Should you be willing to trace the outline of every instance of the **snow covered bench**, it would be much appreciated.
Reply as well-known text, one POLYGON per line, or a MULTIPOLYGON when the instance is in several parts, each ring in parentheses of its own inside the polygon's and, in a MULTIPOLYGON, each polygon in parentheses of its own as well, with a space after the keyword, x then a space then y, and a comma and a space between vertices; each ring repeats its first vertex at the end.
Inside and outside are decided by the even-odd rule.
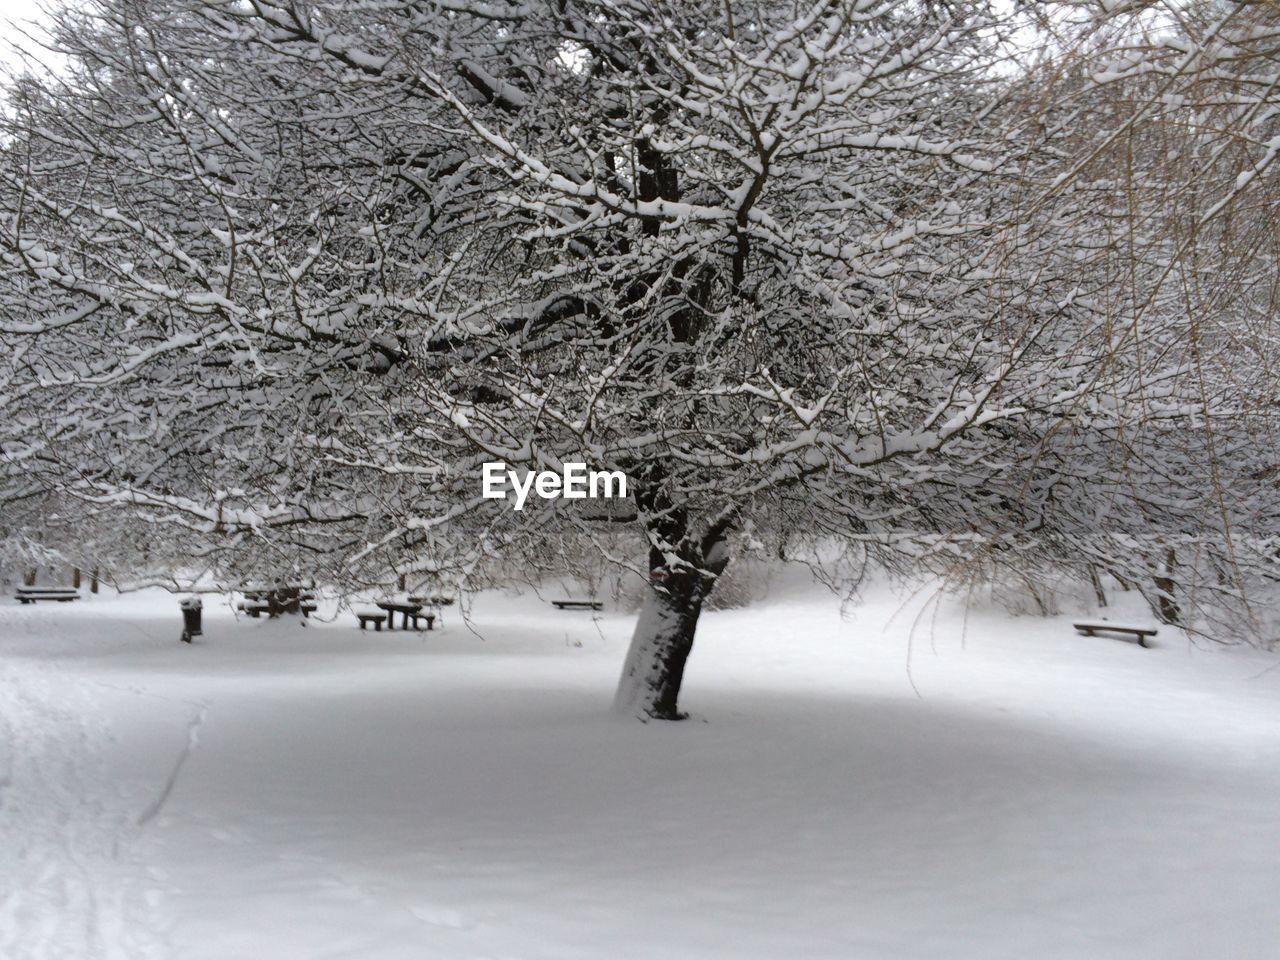
POLYGON ((73 588, 52 588, 20 587, 15 590, 15 597, 20 603, 27 604, 39 601, 68 602, 80 599, 79 591, 73 588))
POLYGON ((582 609, 601 610, 603 605, 601 601, 586 600, 562 599, 551 601, 554 606, 561 610, 570 609, 582 609))
POLYGON ((1080 621, 1073 624, 1076 630, 1083 635, 1092 636, 1099 632, 1107 632, 1133 635, 1139 646, 1147 647, 1146 638, 1156 636, 1159 631, 1154 626, 1144 625, 1124 625, 1101 620, 1099 621, 1080 621))
POLYGON ((365 630, 368 624, 372 623, 377 631, 381 631, 383 623, 388 619, 389 614, 381 613, 355 612, 359 622, 361 630, 365 630))

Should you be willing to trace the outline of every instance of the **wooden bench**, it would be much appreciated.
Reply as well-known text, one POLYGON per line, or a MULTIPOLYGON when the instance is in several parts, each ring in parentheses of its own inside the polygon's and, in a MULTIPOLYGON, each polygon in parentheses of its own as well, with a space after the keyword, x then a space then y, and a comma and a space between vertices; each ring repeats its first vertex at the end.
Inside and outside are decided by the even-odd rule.
POLYGON ((381 631, 383 623, 387 620, 389 614, 381 613, 365 613, 357 612, 356 615, 359 621, 361 630, 365 630, 370 622, 375 625, 375 631, 381 631))
POLYGON ((264 613, 269 613, 270 606, 265 600, 247 599, 237 604, 237 608, 245 613, 250 617, 257 618, 264 613))
POLYGON ((604 604, 600 601, 588 600, 582 600, 565 599, 551 601, 554 606, 561 610, 572 609, 581 609, 602 610, 604 604))
POLYGON ((81 599, 78 590, 71 588, 52 588, 18 587, 15 592, 15 598, 21 603, 26 604, 40 601, 65 602, 81 599))
POLYGON ((1106 621, 1082 621, 1073 623, 1076 630, 1083 635, 1092 636, 1100 632, 1133 635, 1138 645, 1147 648, 1146 638, 1155 636, 1158 632, 1157 628, 1150 626, 1140 626, 1119 624, 1106 621))

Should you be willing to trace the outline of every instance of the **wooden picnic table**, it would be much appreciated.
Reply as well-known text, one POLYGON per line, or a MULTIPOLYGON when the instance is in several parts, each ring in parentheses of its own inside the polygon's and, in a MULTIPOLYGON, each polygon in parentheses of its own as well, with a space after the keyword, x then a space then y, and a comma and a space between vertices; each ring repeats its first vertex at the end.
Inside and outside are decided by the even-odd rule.
POLYGON ((431 630, 435 618, 433 614, 422 614, 423 605, 420 603, 395 601, 378 601, 375 606, 387 612, 387 622, 388 630, 394 630, 394 617, 397 612, 402 614, 402 629, 408 630, 411 618, 413 622, 413 629, 417 629, 419 619, 425 619, 427 623, 427 629, 431 630))
POLYGON ((314 587, 309 585, 280 583, 275 585, 245 584, 239 589, 245 599, 237 607, 255 619, 265 612, 272 616, 284 613, 299 613, 304 617, 317 610, 314 587))

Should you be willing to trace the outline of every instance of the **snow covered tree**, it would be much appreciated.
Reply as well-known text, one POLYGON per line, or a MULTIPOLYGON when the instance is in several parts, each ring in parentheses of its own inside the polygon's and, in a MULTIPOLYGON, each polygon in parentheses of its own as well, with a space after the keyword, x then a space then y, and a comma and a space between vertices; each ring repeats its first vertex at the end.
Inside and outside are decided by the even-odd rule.
MULTIPOLYGON (((571 460, 628 473, 648 555, 636 567, 650 585, 618 691, 619 707, 644 717, 679 718, 678 693, 703 603, 729 562, 735 533, 765 519, 847 539, 887 557, 1005 542, 1043 526, 1046 471, 1024 470, 1086 406, 1103 432, 1117 410, 1141 407, 1140 349, 1181 337, 1183 318, 1161 310, 1138 337, 1116 332, 1112 271, 1097 271, 1098 218, 1115 207, 1087 176, 1098 139, 1076 136, 1077 104, 1094 90, 1079 82, 1038 103, 1015 58, 1029 15, 986 4, 828 0, 806 4, 639 0, 393 0, 375 5, 224 0, 104 0, 89 13, 63 13, 57 35, 70 64, 63 75, 14 87, 0 179, 5 228, 2 342, 17 355, 0 395, 8 489, 33 481, 95 509, 116 508, 183 530, 195 551, 220 562, 254 542, 272 559, 308 554, 338 582, 377 579, 379 569, 467 577, 504 552, 531 556, 564 529, 591 529, 562 503, 512 507, 480 497, 480 463, 556 469, 571 460)), ((1083 541, 1055 508, 1067 545, 1083 541)))
POLYGON ((1140 18, 1111 21, 1079 49, 1048 59, 1030 78, 1048 104, 1046 120, 1076 126, 1067 147, 1074 190, 1098 197, 1072 232, 1087 244, 1095 298, 1119 348, 1099 390, 1043 448, 1035 465, 1044 480, 1026 479, 1042 514, 1033 549, 1044 559, 1108 569, 1145 592, 1160 619, 1192 625, 1179 611, 1228 618, 1230 631, 1258 632, 1253 605, 1276 581, 1277 490, 1274 481, 1275 399, 1274 305, 1280 292, 1274 166, 1277 150, 1275 55, 1280 35, 1274 6, 1263 4, 1207 4, 1176 11, 1146 10, 1140 18))

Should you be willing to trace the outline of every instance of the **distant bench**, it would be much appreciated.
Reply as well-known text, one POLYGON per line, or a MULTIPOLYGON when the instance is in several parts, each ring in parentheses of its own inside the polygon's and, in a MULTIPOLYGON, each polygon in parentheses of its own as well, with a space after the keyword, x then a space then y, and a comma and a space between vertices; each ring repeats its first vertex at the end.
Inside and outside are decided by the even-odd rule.
POLYGON ((1073 624, 1076 630, 1083 635, 1092 636, 1099 632, 1105 632, 1133 635, 1138 645, 1147 648, 1146 638, 1155 636, 1158 632, 1157 628, 1150 626, 1138 626, 1118 624, 1105 621, 1081 621, 1073 624))
POLYGON ((581 609, 602 610, 603 606, 601 601, 586 600, 562 599, 551 601, 554 606, 561 610, 572 609, 581 609))
POLYGON ((81 599, 78 590, 71 588, 48 588, 18 587, 15 592, 15 598, 21 603, 25 604, 40 601, 65 602, 81 599))

